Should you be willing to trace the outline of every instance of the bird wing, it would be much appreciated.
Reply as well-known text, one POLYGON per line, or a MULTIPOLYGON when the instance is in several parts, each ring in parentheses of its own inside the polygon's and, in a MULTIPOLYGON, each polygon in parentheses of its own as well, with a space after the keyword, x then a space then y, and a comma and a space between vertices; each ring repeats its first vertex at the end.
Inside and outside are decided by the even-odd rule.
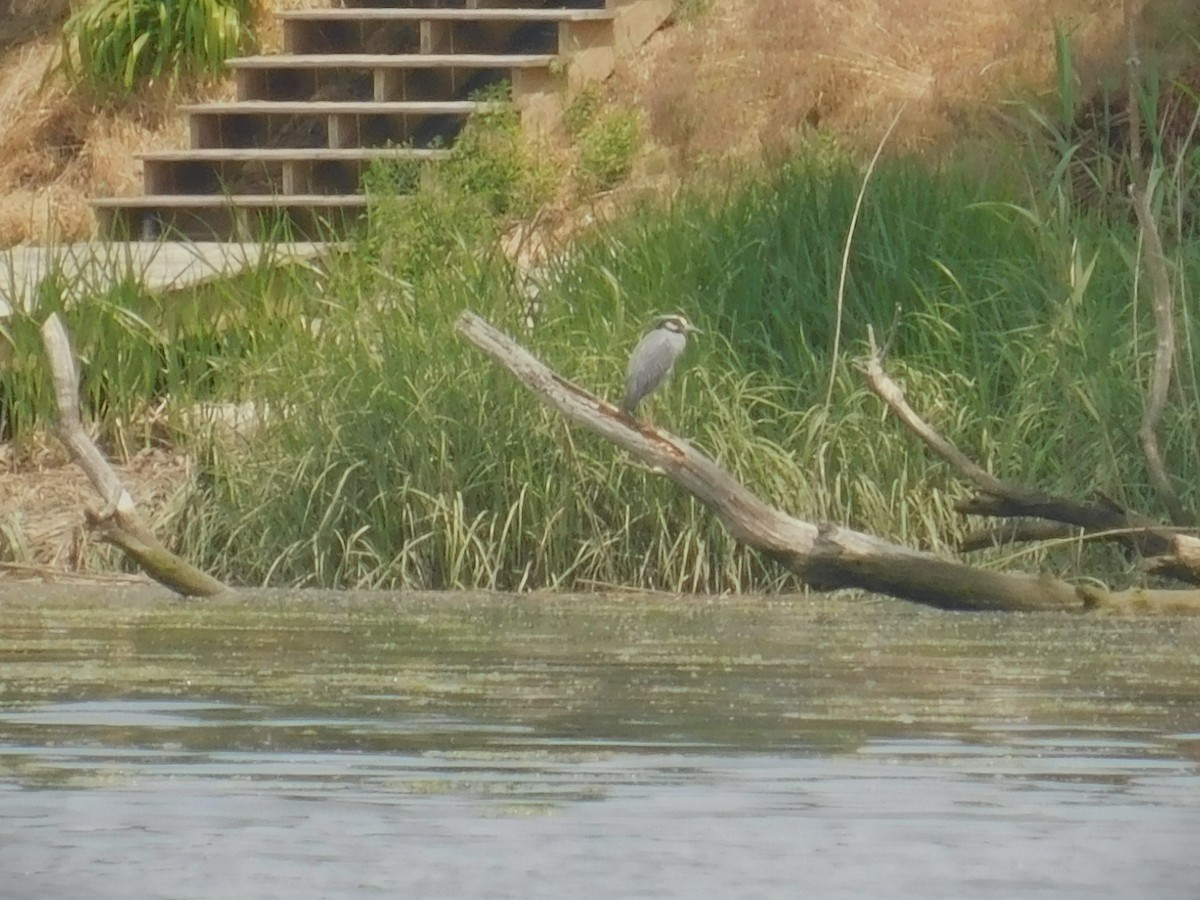
POLYGON ((631 356, 627 373, 625 408, 631 410, 646 396, 658 387, 670 373, 680 349, 679 344, 685 340, 682 335, 656 328, 644 336, 635 348, 631 356))

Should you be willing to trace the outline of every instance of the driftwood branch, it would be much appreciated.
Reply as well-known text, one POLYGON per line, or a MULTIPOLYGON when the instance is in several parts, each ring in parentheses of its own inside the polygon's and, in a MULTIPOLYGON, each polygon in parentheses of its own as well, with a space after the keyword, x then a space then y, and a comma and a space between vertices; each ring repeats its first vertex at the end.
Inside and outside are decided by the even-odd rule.
POLYGON ((938 457, 947 463, 964 478, 986 493, 998 496, 1007 496, 1013 494, 1014 488, 1002 482, 968 457, 921 418, 908 403, 904 391, 883 369, 883 353, 876 341, 873 329, 868 328, 868 354, 856 364, 866 378, 868 386, 907 427, 938 457))
POLYGON ((624 449, 637 460, 654 468, 709 507, 736 539, 779 562, 816 589, 857 588, 886 594, 944 609, 1026 611, 1053 609, 1081 610, 1084 601, 1071 584, 1050 577, 1003 573, 976 568, 835 525, 820 525, 792 517, 764 502, 709 457, 683 439, 629 417, 612 405, 556 374, 510 338, 473 313, 464 312, 457 323, 458 332, 514 376, 541 401, 575 423, 624 449))
POLYGON ((1173 523, 1180 525, 1186 521, 1181 502, 1168 474, 1160 446, 1158 434, 1171 383, 1175 346, 1174 303, 1161 240, 1150 206, 1147 187, 1135 183, 1131 188, 1133 203, 1142 233, 1146 267, 1153 293, 1152 303, 1156 337, 1154 364, 1138 434, 1152 482, 1173 523))
POLYGON ((1041 543, 1049 541, 1061 541, 1079 537, 1084 533, 1083 529, 1060 522, 1037 520, 1023 520, 1012 522, 1006 522, 991 528, 986 528, 973 531, 964 536, 958 543, 958 550, 962 552, 971 552, 1022 543, 1041 543))
POLYGON ((83 428, 79 405, 79 377, 68 334, 57 314, 51 314, 42 327, 43 343, 52 369, 58 412, 56 432, 75 463, 83 470, 102 499, 104 506, 101 510, 86 510, 85 514, 89 525, 102 539, 119 547, 153 579, 178 593, 189 596, 210 596, 227 590, 223 584, 175 555, 164 547, 141 517, 132 498, 117 475, 83 428))
MULTIPOLYGON (((1195 584, 1200 584, 1200 540, 1177 532, 1103 497, 1092 503, 1083 503, 1001 480, 978 465, 942 436, 912 408, 902 387, 893 380, 884 368, 882 351, 869 331, 868 354, 858 364, 868 386, 902 422, 939 458, 980 492, 976 495, 959 501, 955 508, 959 513, 1002 518, 1034 518, 1083 529, 1086 533, 1103 535, 1105 539, 1120 541, 1148 560, 1147 568, 1195 584)), ((972 535, 958 548, 965 551, 990 546, 990 542, 979 535, 972 535)), ((1026 525, 1023 540, 1032 539, 1031 526, 1026 525)))
POLYGON ((1160 445, 1159 432, 1169 393, 1176 347, 1174 301, 1162 241, 1150 203, 1150 174, 1142 159, 1142 122, 1139 94, 1141 65, 1136 34, 1135 2, 1125 0, 1124 13, 1127 44, 1127 109, 1132 177, 1129 191, 1141 234, 1146 269, 1152 292, 1152 306, 1156 337, 1154 361, 1138 433, 1151 481, 1172 522, 1181 526, 1186 520, 1178 494, 1171 482, 1160 445))

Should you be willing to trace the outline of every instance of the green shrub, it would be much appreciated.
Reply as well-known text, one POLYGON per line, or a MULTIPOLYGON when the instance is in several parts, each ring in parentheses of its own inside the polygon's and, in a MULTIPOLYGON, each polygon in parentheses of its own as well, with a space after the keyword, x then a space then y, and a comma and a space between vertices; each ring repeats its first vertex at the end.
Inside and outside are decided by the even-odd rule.
POLYGON ((528 215, 535 211, 540 199, 536 184, 535 163, 521 128, 519 114, 509 100, 507 92, 499 95, 491 92, 475 98, 495 105, 474 114, 454 143, 454 154, 441 171, 442 180, 451 188, 477 197, 496 215, 528 215))
POLYGON ((450 256, 465 246, 481 247, 497 236, 508 219, 531 216, 549 197, 558 180, 558 174, 531 149, 506 87, 489 89, 473 98, 492 105, 474 114, 454 143, 454 154, 450 159, 428 165, 404 160, 374 162, 365 179, 366 190, 371 198, 367 244, 389 275, 411 285, 441 270, 450 256))
MULTIPOLYGON (((685 195, 669 206, 651 206, 580 239, 542 287, 542 316, 529 334, 513 269, 473 221, 423 198, 438 251, 413 264, 411 297, 391 278, 395 270, 368 254, 348 255, 324 288, 330 306, 319 336, 300 332, 250 378, 270 408, 287 412, 248 457, 214 460, 191 542, 219 575, 232 581, 355 586, 497 588, 624 586, 690 591, 763 590, 792 584, 780 570, 733 542, 705 509, 664 480, 648 477, 608 444, 565 425, 453 333, 454 318, 468 306, 513 333, 565 376, 610 398, 619 394, 626 356, 653 313, 681 308, 708 332, 689 348, 672 382, 646 409, 652 420, 692 438, 769 501, 807 518, 851 524, 902 541, 943 548, 965 529, 953 506, 962 489, 868 394, 850 364, 869 323, 884 330, 902 307, 889 364, 923 414, 962 448, 1002 476, 1080 497, 1098 490, 1136 508, 1154 510, 1136 441, 1141 379, 1152 344, 1146 308, 1131 308, 1129 285, 1137 232, 1085 218, 1063 222, 1011 203, 1012 188, 964 170, 933 171, 912 162, 886 161, 875 174, 855 240, 844 313, 843 354, 832 358, 833 296, 845 233, 861 177, 855 167, 822 154, 765 178, 730 181, 719 190, 685 195), (821 403, 831 372, 836 386, 830 406, 821 403)), ((1195 385, 1182 381, 1183 403, 1168 414, 1165 433, 1171 469, 1188 482, 1196 477, 1195 385)), ((1180 278, 1200 276, 1200 250, 1180 247, 1180 278)), ((1105 566, 1126 565, 1114 552, 1097 547, 1105 566)))
POLYGON ((616 186, 629 175, 642 138, 642 124, 639 110, 627 107, 611 107, 594 114, 594 118, 582 128, 577 138, 580 186, 589 191, 607 190, 616 186))
POLYGON ((240 49, 249 37, 248 24, 254 10, 255 0, 91 0, 76 10, 64 25, 60 67, 70 81, 98 95, 128 95, 146 79, 221 72, 224 61, 240 49))
POLYGON ((563 111, 563 128, 571 138, 578 138, 588 127, 592 125, 601 109, 602 101, 598 88, 594 85, 587 85, 575 93, 563 111))
POLYGON ((709 11, 713 4, 713 0, 676 0, 675 5, 675 16, 682 21, 690 21, 700 17, 709 11))

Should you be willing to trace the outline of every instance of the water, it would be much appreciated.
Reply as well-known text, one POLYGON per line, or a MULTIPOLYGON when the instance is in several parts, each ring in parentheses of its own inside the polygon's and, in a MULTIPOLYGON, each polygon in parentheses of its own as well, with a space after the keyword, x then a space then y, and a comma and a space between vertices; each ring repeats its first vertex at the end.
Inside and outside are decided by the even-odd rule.
POLYGON ((34 588, 0 583, 0 892, 5 900, 92 898, 730 898, 1200 898, 1200 622, 1185 619, 945 614, 893 602, 836 598, 536 597, 249 592, 229 601, 180 602, 155 589, 34 588))

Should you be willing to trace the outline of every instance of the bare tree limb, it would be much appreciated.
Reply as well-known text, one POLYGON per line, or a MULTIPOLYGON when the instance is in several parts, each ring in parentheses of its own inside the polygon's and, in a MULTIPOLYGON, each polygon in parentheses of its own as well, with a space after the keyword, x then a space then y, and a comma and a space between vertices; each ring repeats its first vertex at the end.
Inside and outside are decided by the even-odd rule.
POLYGON ((1135 184, 1131 189, 1133 203, 1143 235, 1146 266, 1153 292, 1152 300, 1156 338, 1154 365, 1138 434, 1151 479, 1173 523, 1179 526, 1187 521, 1178 495, 1169 477, 1160 447, 1158 434, 1171 382, 1175 348, 1174 302, 1161 241, 1145 187, 1135 184))
POLYGON ((1156 338, 1154 363, 1138 432, 1138 436, 1151 480, 1173 523, 1181 526, 1186 520, 1178 494, 1171 482, 1160 446, 1159 432, 1170 389, 1175 352, 1174 301, 1161 238, 1150 203, 1150 175, 1142 160, 1142 123, 1139 95, 1141 65, 1137 42, 1134 0, 1125 0, 1124 12, 1127 47, 1129 144, 1132 179, 1129 191, 1142 235, 1146 269, 1153 293, 1152 304, 1156 338))
MULTIPOLYGON (((1084 529, 1088 533, 1105 533, 1107 539, 1123 542, 1148 560, 1155 571, 1194 584, 1200 584, 1200 540, 1180 533, 1140 514, 1127 510, 1107 497, 1088 504, 1013 484, 997 478, 970 459, 926 422, 911 408, 904 391, 884 370, 882 353, 869 330, 868 355, 857 363, 868 386, 906 426, 939 458, 980 491, 978 495, 961 500, 954 506, 961 514, 1008 518, 1037 518, 1084 529), (1197 553, 1188 552, 1195 545, 1197 553)), ((965 550, 980 549, 976 540, 959 547, 965 550)))
POLYGON ((1200 538, 1192 534, 1181 533, 1172 536, 1165 551, 1143 561, 1143 567, 1147 572, 1173 578, 1181 581, 1197 583, 1197 574, 1200 570, 1200 538))
POLYGON ((105 504, 101 511, 86 510, 86 516, 90 527, 96 530, 102 539, 119 547, 153 579, 178 593, 189 596, 210 596, 227 590, 223 584, 170 552, 161 544, 140 515, 132 498, 115 472, 84 430, 79 409, 79 377, 68 335, 57 313, 48 317, 42 328, 43 343, 52 369, 58 412, 56 433, 77 465, 84 471, 105 504))
POLYGON ((1123 15, 1126 43, 1127 95, 1126 99, 1127 105, 1126 112, 1130 146, 1130 159, 1136 175, 1140 175, 1142 171, 1141 136, 1141 109, 1138 96, 1139 90, 1141 61, 1138 47, 1136 23, 1140 5, 1136 0, 1123 0, 1123 15))
POLYGON ((1167 615, 1200 613, 1200 591, 1137 588, 1116 592, 1081 584, 1077 589, 1087 608, 1120 614, 1152 614, 1167 615))
POLYGON ((947 463, 964 478, 986 493, 1001 496, 1009 496, 1019 489, 1005 484, 965 455, 921 418, 908 403, 903 389, 883 369, 883 353, 876 341, 873 328, 868 326, 868 354, 855 364, 866 377, 868 386, 909 429, 926 444, 933 453, 947 463))
POLYGON ((1006 522, 991 528, 980 529, 969 533, 959 540, 957 550, 965 553, 1019 543, 1037 543, 1049 541, 1058 541, 1078 537, 1085 532, 1081 528, 1060 522, 1039 520, 1023 520, 1012 522, 1006 522))
POLYGON ((797 519, 763 502, 715 462, 683 439, 630 418, 612 405, 558 375, 507 336, 473 313, 463 312, 456 326, 461 335, 508 371, 545 404, 581 426, 620 447, 642 462, 656 469, 712 509, 734 538, 779 562, 811 586, 819 589, 856 588, 883 593, 943 609, 1024 611, 1081 609, 1081 600, 1072 585, 1051 577, 1001 573, 969 566, 835 525, 820 525, 797 519))

